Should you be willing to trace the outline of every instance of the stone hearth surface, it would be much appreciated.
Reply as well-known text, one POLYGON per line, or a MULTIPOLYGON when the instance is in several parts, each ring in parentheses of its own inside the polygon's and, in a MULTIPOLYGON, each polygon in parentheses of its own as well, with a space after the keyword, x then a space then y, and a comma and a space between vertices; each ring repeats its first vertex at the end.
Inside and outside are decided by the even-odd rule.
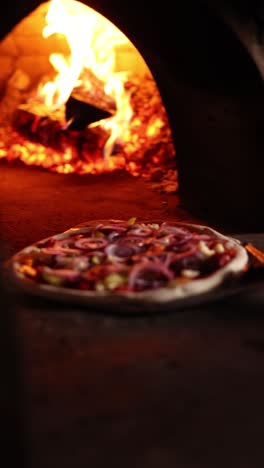
MULTIPOLYGON (((24 393, 20 393, 25 426, 27 468, 88 468, 102 468, 106 466, 148 468, 254 468, 263 468, 264 372, 264 296, 261 289, 250 293, 213 303, 157 314, 150 313, 139 316, 117 314, 106 305, 104 311, 36 299, 19 294, 10 298, 11 308, 15 319, 24 393)), ((177 206, 177 195, 153 192, 146 182, 128 175, 84 176, 63 176, 16 164, 1 163, 1 233, 5 248, 2 253, 3 260, 30 243, 90 219, 111 217, 126 218, 137 216, 146 219, 186 219, 187 214, 177 206)), ((258 234, 249 238, 264 249, 264 235, 258 234)), ((1 353, 4 361, 8 360, 10 341, 6 342, 5 352, 1 353)))

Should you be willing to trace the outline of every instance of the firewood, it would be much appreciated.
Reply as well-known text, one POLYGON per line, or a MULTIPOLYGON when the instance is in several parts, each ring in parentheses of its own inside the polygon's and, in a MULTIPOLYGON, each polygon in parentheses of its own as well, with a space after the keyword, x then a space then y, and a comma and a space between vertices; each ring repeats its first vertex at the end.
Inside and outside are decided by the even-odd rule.
POLYGON ((104 89, 105 85, 90 69, 83 69, 83 70, 78 80, 80 84, 75 87, 72 93, 72 96, 75 97, 96 107, 112 114, 116 112, 116 103, 114 98, 105 93, 104 89))
MULTIPOLYGON (((111 130, 107 130, 102 123, 77 130, 67 127, 65 105, 57 110, 52 112, 39 102, 29 99, 23 104, 19 104, 13 113, 12 121, 2 133, 0 152, 0 157, 4 157, 8 160, 20 159, 27 165, 37 165, 56 172, 67 173, 100 173, 118 171, 126 171, 136 176, 141 176, 148 180, 155 189, 172 193, 177 191, 177 162, 169 124, 167 120, 167 115, 154 80, 150 77, 142 78, 133 76, 126 80, 125 88, 130 98, 130 103, 133 113, 132 117, 125 127, 121 127, 119 136, 115 140, 111 154, 105 155, 105 145, 111 135, 111 130)), ((116 112, 115 106, 108 101, 108 109, 105 103, 98 102, 98 94, 95 100, 96 107, 111 114, 116 112)), ((91 100, 82 88, 80 96, 82 100, 91 100)), ((97 90, 101 89, 98 84, 97 90)))
POLYGON ((67 123, 67 128, 74 130, 82 130, 92 123, 111 117, 112 113, 107 112, 107 111, 100 108, 85 101, 80 98, 75 97, 75 95, 71 95, 67 101, 65 107, 65 116, 67 123))
POLYGON ((65 122, 59 112, 51 113, 47 114, 43 113, 42 109, 36 106, 31 110, 24 105, 22 105, 17 108, 13 118, 13 128, 22 136, 33 143, 39 144, 43 145, 44 149, 53 149, 56 153, 60 154, 63 162, 63 156, 67 155, 66 162, 78 165, 78 161, 92 164, 96 160, 103 160, 103 149, 110 134, 103 128, 99 126, 95 127, 82 129, 81 131, 75 131, 70 129, 65 126, 65 122))

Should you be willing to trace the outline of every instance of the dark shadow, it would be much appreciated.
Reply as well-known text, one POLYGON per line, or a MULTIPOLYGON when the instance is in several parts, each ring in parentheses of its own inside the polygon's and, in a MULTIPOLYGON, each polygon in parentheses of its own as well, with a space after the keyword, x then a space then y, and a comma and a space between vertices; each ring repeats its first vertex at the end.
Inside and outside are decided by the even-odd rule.
POLYGON ((1 372, 0 395, 1 435, 1 457, 5 462, 5 466, 10 467, 30 468, 30 456, 29 458, 27 431, 28 431, 25 387, 22 356, 22 351, 18 337, 18 324, 15 315, 14 303, 3 285, 3 279, 1 275, 0 280, 1 311, 0 313, 0 366, 1 372))

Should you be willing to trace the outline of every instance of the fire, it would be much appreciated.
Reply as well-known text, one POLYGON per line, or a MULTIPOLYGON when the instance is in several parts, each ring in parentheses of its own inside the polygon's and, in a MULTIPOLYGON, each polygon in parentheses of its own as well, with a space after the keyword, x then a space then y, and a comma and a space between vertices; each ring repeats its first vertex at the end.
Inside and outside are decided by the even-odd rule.
MULTIPOLYGON (((47 24, 43 30, 43 37, 46 38, 54 34, 60 34, 64 36, 69 46, 70 55, 66 57, 61 54, 52 53, 49 59, 57 73, 54 79, 39 86, 38 96, 45 105, 52 110, 57 109, 64 105, 73 91, 80 85, 80 75, 88 69, 103 83, 105 94, 113 99, 116 104, 116 112, 114 116, 99 124, 110 130, 111 135, 107 141, 104 150, 104 157, 110 156, 116 139, 125 132, 133 114, 129 95, 124 87, 127 77, 125 72, 116 72, 116 47, 129 42, 125 35, 104 17, 89 7, 85 6, 81 3, 70 0, 52 0, 46 17, 47 24)), ((91 83, 87 81, 81 85, 87 91, 91 91, 91 83)))
MULTIPOLYGON (((126 170, 134 175, 148 174, 153 167, 175 167, 175 151, 166 114, 158 89, 149 69, 137 50, 125 35, 112 23, 93 9, 76 0, 51 0, 47 5, 45 24, 41 32, 44 41, 58 37, 62 38, 65 45, 63 51, 55 52, 53 48, 48 58, 52 68, 39 79, 37 84, 30 88, 26 99, 19 102, 13 113, 11 121, 5 128, 0 127, 0 158, 5 158, 10 161, 18 159, 29 165, 37 165, 55 172, 67 174, 75 172, 79 174, 92 173, 101 173, 126 170), (72 131, 71 126, 71 119, 67 120, 65 111, 68 101, 76 95, 83 101, 107 112, 109 117, 98 120, 79 131, 72 131), (140 72, 135 68, 120 66, 120 56, 117 51, 131 49, 140 56, 144 65, 140 72)), ((0 109, 0 115, 4 115, 4 111, 0 109)), ((25 82, 25 76, 20 79, 25 82)))

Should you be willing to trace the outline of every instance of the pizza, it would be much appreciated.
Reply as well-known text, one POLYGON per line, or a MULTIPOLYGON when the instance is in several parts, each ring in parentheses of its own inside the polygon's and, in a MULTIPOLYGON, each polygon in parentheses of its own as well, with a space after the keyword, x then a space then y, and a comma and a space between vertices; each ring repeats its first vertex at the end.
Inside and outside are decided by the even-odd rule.
POLYGON ((118 304, 165 305, 186 303, 190 300, 194 301, 239 277, 247 270, 249 261, 247 251, 238 240, 223 234, 210 227, 180 222, 144 222, 134 218, 127 220, 119 220, 113 219, 89 221, 61 233, 36 242, 15 254, 8 262, 9 270, 18 283, 26 290, 36 294, 80 303, 107 304, 118 304))

